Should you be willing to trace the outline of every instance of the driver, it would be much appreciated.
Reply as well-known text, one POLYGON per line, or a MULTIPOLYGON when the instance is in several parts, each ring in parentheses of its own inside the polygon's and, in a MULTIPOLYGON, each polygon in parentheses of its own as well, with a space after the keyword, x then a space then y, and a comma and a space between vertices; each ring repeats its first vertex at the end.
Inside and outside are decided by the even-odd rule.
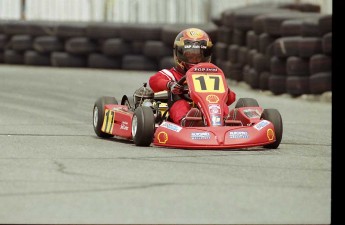
MULTIPOLYGON (((200 111, 196 108, 192 108, 190 104, 185 100, 180 98, 178 95, 183 93, 183 86, 177 83, 186 73, 188 69, 201 62, 211 62, 212 50, 213 44, 208 34, 203 30, 196 28, 187 28, 189 29, 182 30, 176 37, 174 42, 173 51, 175 66, 169 69, 163 69, 153 75, 149 79, 149 85, 154 92, 158 92, 166 90, 172 92, 172 98, 169 102, 169 115, 173 122, 182 126, 192 126, 193 122, 184 120, 185 117, 197 117, 201 115, 200 111)), ((236 94, 228 88, 228 98, 226 104, 228 106, 236 100, 236 94)), ((224 114, 228 116, 228 107, 225 107, 224 114)))

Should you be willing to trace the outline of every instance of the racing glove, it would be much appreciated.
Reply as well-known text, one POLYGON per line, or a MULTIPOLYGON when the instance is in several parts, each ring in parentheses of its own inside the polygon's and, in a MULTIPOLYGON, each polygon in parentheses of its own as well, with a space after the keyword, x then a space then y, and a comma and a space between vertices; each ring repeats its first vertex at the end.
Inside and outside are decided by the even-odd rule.
POLYGON ((167 88, 174 94, 182 94, 183 92, 183 86, 179 84, 178 83, 173 81, 169 81, 167 84, 167 88))

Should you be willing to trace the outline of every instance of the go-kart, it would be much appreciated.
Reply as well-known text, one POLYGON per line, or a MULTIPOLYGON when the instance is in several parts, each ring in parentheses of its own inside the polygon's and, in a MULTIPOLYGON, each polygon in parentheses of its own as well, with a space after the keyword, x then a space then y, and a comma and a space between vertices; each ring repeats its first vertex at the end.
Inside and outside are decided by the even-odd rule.
MULTIPOLYGON (((277 109, 263 109, 254 98, 239 98, 234 108, 230 110, 228 116, 223 116, 223 110, 226 105, 228 86, 223 71, 212 63, 199 63, 187 71, 186 75, 177 82, 184 87, 184 91, 179 97, 189 101, 192 107, 196 108, 201 112, 201 116, 195 117, 185 117, 186 120, 195 121, 195 126, 184 127, 172 122, 169 116, 168 98, 173 93, 167 92, 155 93, 151 96, 143 96, 137 103, 130 97, 123 95, 120 105, 115 97, 103 96, 96 101, 93 108, 93 127, 97 136, 104 138, 116 137, 133 141, 136 146, 158 146, 187 149, 240 149, 260 146, 271 149, 276 149, 280 144, 283 132, 283 127, 281 115, 277 109)), ((147 88, 144 82, 143 89, 147 88)))

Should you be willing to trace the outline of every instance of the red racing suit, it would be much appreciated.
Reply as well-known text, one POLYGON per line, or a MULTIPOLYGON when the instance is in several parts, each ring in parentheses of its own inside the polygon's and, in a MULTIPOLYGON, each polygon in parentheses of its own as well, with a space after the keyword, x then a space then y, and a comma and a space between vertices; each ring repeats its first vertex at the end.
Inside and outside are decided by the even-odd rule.
MULTIPOLYGON (((149 80, 149 85, 153 92, 158 92, 168 90, 167 83, 170 81, 174 81, 176 82, 180 80, 185 74, 178 72, 174 67, 170 69, 163 69, 159 71, 155 74, 150 77, 149 80)), ((185 100, 184 99, 180 99, 173 103, 169 110, 170 119, 171 118, 173 122, 180 125, 181 120, 188 112, 191 108, 190 104, 185 100)), ((228 88, 228 98, 226 104, 227 105, 224 109, 224 116, 228 116, 229 110, 227 106, 231 105, 236 99, 236 94, 228 88)))

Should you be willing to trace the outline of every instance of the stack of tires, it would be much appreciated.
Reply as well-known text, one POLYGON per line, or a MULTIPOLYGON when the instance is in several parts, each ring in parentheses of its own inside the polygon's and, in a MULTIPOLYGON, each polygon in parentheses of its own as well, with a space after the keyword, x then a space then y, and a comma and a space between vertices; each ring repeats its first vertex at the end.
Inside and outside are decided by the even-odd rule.
POLYGON ((320 7, 309 4, 289 4, 287 5, 258 5, 223 11, 222 16, 215 51, 218 65, 223 69, 228 78, 237 81, 242 81, 248 84, 251 88, 270 91, 274 94, 288 93, 295 97, 304 94, 320 94, 331 90, 332 52, 332 15, 324 15, 319 13, 320 7))
MULTIPOLYGON (((173 43, 176 36, 182 29, 196 25, 180 24, 125 24, 106 22, 53 22, 31 21, 0 21, 0 63, 11 64, 21 64, 39 66, 70 67, 84 67, 110 69, 141 70, 147 70, 154 71, 165 68, 169 68, 174 65, 173 54, 173 43)), ((214 24, 197 25, 208 32, 216 40, 218 27, 214 24)))

